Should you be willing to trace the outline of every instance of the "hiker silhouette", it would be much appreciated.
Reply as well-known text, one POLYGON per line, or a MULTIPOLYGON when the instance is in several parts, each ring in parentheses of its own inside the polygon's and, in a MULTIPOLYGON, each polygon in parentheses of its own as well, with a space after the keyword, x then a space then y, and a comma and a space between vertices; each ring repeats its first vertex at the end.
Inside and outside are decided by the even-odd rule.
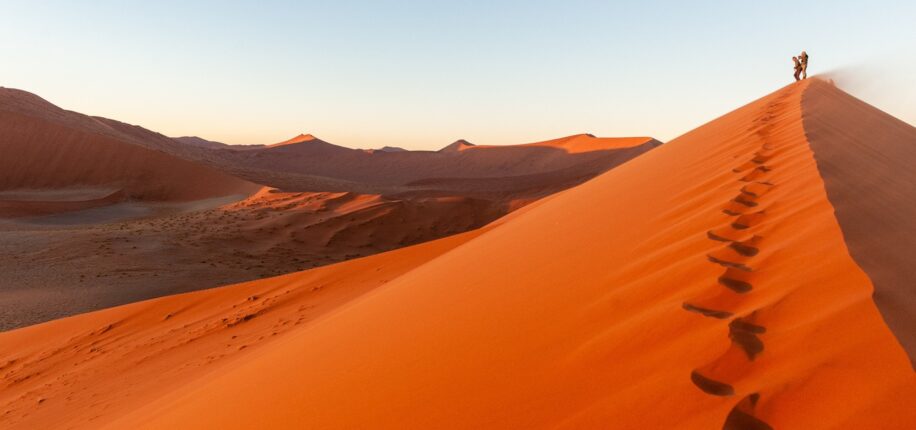
POLYGON ((806 79, 807 77, 807 73, 806 71, 808 63, 808 54, 803 50, 799 56, 799 60, 801 64, 801 79, 806 79))
POLYGON ((796 81, 807 78, 807 74, 808 54, 803 50, 799 56, 793 56, 792 58, 794 65, 794 77, 796 81))

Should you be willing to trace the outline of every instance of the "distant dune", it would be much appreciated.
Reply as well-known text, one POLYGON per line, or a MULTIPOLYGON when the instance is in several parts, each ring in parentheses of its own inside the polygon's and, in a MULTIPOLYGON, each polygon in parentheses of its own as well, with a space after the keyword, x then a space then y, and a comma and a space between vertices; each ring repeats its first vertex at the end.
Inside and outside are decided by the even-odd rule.
POLYGON ((38 97, 22 91, 0 87, 0 148, 4 155, 0 160, 0 192, 11 190, 34 190, 33 200, 40 200, 41 192, 49 190, 104 187, 117 191, 117 195, 124 199, 147 201, 188 201, 250 192, 257 188, 254 184, 195 162, 176 157, 137 143, 137 131, 125 124, 62 110, 38 97))
POLYGON ((378 151, 387 152, 406 152, 407 150, 403 148, 397 147, 387 146, 381 147, 383 148, 378 149, 378 151))
MULTIPOLYGON (((265 148, 276 148, 288 146, 292 145, 307 144, 311 146, 317 146, 319 145, 324 146, 331 145, 321 140, 310 134, 301 134, 285 141, 273 144, 267 145, 266 144, 265 148)), ((284 148, 285 150, 290 148, 284 148)))
MULTIPOLYGON (((874 275, 903 261, 863 260, 857 249, 868 249, 867 225, 888 241, 883 205, 909 203, 896 197, 897 187, 868 186, 868 204, 843 203, 856 183, 878 183, 887 170, 916 163, 916 159, 889 160, 883 149, 910 158, 913 130, 827 84, 811 79, 786 87, 715 120, 583 184, 527 206, 483 228, 415 246, 285 276, 141 302, 2 333, 0 410, 7 428, 175 428, 570 429, 645 428, 684 429, 761 429, 908 428, 916 419, 916 376, 901 341, 914 329, 872 299, 872 293, 902 295, 907 283, 874 275), (844 157, 844 143, 855 147, 856 157, 844 157), (884 320, 903 322, 890 331, 884 320)), ((898 236, 889 255, 911 255, 912 238, 898 236)), ((283 200, 263 194, 246 204, 282 204, 283 200)), ((373 198, 347 197, 345 205, 372 206, 373 198)), ((290 203, 309 204, 294 196, 290 203)))
POLYGON ((170 138, 136 125, 65 111, 32 94, 4 88, 0 93, 0 149, 3 153, 0 176, 0 230, 7 252, 0 253, 0 331, 135 301, 289 273, 399 248, 478 228, 536 200, 585 181, 655 147, 659 143, 649 138, 597 139, 585 135, 556 141, 579 141, 591 151, 570 154, 560 143, 488 147, 447 155, 429 151, 407 151, 390 148, 374 151, 342 148, 305 133, 274 145, 232 146, 195 137, 170 138))
POLYGON ((412 193, 418 190, 492 199, 537 198, 552 193, 555 189, 533 193, 529 179, 533 176, 549 177, 552 183, 579 183, 618 165, 659 145, 658 141, 648 137, 626 138, 598 138, 585 134, 530 144, 495 146, 475 146, 462 139, 438 151, 377 150, 371 151, 352 149, 332 144, 310 134, 301 134, 286 141, 270 145, 234 150, 230 148, 197 155, 204 161, 251 181, 290 191, 349 191, 374 194, 391 194, 412 193), (489 183, 497 184, 497 193, 489 183))
POLYGON ((464 150, 475 146, 475 145, 463 139, 460 139, 438 150, 438 152, 443 153, 455 152, 459 152, 464 150))

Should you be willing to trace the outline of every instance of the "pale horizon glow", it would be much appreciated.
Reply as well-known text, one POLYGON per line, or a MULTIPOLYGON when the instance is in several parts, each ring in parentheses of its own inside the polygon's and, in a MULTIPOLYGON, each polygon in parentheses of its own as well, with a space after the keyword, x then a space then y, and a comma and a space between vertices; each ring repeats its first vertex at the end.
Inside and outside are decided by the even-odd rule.
POLYGON ((649 136, 666 141, 791 82, 791 56, 804 49, 811 55, 810 74, 827 73, 849 92, 911 124, 916 123, 916 25, 916 3, 887 1, 775 2, 741 2, 473 1, 448 3, 411 1, 223 1, 99 1, 87 2, 0 0, 0 85, 30 91, 63 108, 132 123, 169 136, 193 136, 233 144, 271 144, 308 132, 332 143, 358 148, 403 147, 409 149, 437 149, 461 138, 477 144, 517 144, 581 133, 612 137, 649 136))

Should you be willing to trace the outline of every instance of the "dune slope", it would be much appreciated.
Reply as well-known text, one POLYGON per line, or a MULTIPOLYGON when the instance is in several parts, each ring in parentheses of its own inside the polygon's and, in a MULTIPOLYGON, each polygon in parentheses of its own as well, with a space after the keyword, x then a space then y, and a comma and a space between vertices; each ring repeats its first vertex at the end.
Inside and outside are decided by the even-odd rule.
POLYGON ((913 265, 916 236, 905 233, 916 232, 916 170, 912 167, 916 158, 916 128, 822 82, 814 81, 801 102, 805 108, 804 125, 829 197, 852 255, 874 283, 875 289, 874 299, 885 320, 907 351, 912 362, 916 361, 916 264, 913 265), (849 123, 864 124, 856 128, 845 126, 849 123))
MULTIPOLYGON (((189 335, 191 327, 170 325, 166 310, 205 297, 230 303, 244 296, 243 288, 274 288, 283 278, 155 300, 0 334, 0 343, 20 348, 52 329, 62 344, 37 344, 25 354, 0 356, 6 383, 4 408, 13 428, 89 426, 112 428, 456 428, 616 428, 753 429, 902 428, 915 421, 916 380, 906 354, 872 302, 872 281, 851 257, 821 177, 802 119, 813 107, 802 99, 820 97, 811 80, 787 87, 720 118, 584 184, 531 205, 477 233, 444 240, 464 240, 428 259, 410 260, 414 247, 290 276, 313 276, 366 263, 354 282, 364 282, 372 262, 409 260, 417 265, 386 277, 386 283, 338 306, 313 322, 289 329, 221 366, 200 367, 169 384, 131 389, 128 401, 118 396, 137 376, 125 375, 115 387, 104 372, 91 370, 94 350, 122 351, 137 332, 152 339, 189 335), (62 349, 87 354, 78 365, 59 361, 62 349), (79 408, 66 396, 105 390, 107 403, 85 394, 79 408), (137 324, 114 335, 126 314, 137 324), (101 329, 107 342, 94 345, 88 339, 101 329)), ((166 348, 159 360, 209 359, 235 347, 226 332, 219 339, 226 349, 208 347, 171 355, 166 348)), ((140 361, 131 366, 132 375, 154 369, 140 361)), ((295 320, 292 303, 275 321, 295 320)), ((259 333, 233 323, 239 337, 259 333)), ((290 295, 303 295, 304 285, 290 288, 290 295)), ((842 127, 868 127, 849 120, 842 127)))
POLYGON ((265 280, 149 300, 50 322, 0 334, 0 429, 97 428, 118 415, 110 412, 131 410, 232 362, 303 327, 314 323, 340 306, 463 243, 480 234, 478 230, 383 254, 265 280))
POLYGON ((245 193, 256 190, 253 184, 197 163, 173 156, 153 148, 174 143, 169 140, 143 129, 103 118, 94 118, 61 109, 34 95, 14 89, 0 88, 0 132, 4 136, 0 146, 4 156, 0 158, 0 190, 41 190, 84 187, 111 187, 120 190, 122 198, 153 201, 185 201, 245 193), (162 143, 150 136, 158 136, 169 143, 162 143))

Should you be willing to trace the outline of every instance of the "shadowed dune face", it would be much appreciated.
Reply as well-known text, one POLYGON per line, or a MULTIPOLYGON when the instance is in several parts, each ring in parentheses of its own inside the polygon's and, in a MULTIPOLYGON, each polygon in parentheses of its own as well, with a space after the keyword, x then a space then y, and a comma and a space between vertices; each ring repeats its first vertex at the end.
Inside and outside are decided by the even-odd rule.
POLYGON ((124 191, 120 190, 84 188, 61 190, 21 190, 9 192, 0 192, 0 218, 12 218, 38 216, 78 211, 117 204, 125 199, 124 191))
POLYGON ((61 109, 34 95, 19 90, 0 88, 0 130, 5 136, 4 149, 19 155, 7 158, 0 179, 0 189, 111 185, 123 188, 125 197, 146 200, 186 200, 252 192, 254 183, 291 191, 332 192, 356 192, 366 194, 399 194, 456 195, 507 202, 519 199, 536 199, 584 181, 657 146, 661 143, 648 137, 624 138, 599 138, 585 134, 529 144, 504 146, 475 146, 461 140, 440 151, 366 151, 340 147, 306 134, 272 145, 230 146, 191 137, 172 139, 139 127, 100 117, 91 117, 61 109))
POLYGON ((916 231, 916 129, 822 81, 814 81, 803 98, 805 132, 812 148, 831 203, 834 207, 851 255, 865 271, 874 284, 874 299, 886 322, 908 353, 912 363, 916 363, 916 237, 909 233, 916 231))
MULTIPOLYGON (((253 192, 257 186, 214 169, 136 144, 135 138, 112 127, 106 122, 83 115, 62 110, 33 95, 21 91, 0 88, 0 133, 3 137, 0 146, 4 156, 0 158, 0 191, 23 189, 43 190, 78 187, 106 187, 120 190, 120 196, 126 199, 153 201, 186 201, 253 192)), ((51 209, 50 203, 38 211, 51 209)), ((121 123, 118 127, 130 127, 121 123)))
POLYGON ((0 343, 15 347, 0 352, 0 366, 5 376, 1 410, 12 428, 376 428, 537 428, 566 429, 605 428, 762 429, 904 428, 915 420, 916 379, 907 357, 871 300, 872 282, 850 256, 803 127, 803 97, 813 85, 810 80, 783 89, 739 109, 584 184, 535 203, 482 230, 299 274, 134 304, 0 334, 0 343), (324 300, 307 295, 324 289, 366 292, 324 300), (311 305, 320 310, 318 319, 299 320, 311 305), (208 333, 208 340, 187 340, 208 333))

